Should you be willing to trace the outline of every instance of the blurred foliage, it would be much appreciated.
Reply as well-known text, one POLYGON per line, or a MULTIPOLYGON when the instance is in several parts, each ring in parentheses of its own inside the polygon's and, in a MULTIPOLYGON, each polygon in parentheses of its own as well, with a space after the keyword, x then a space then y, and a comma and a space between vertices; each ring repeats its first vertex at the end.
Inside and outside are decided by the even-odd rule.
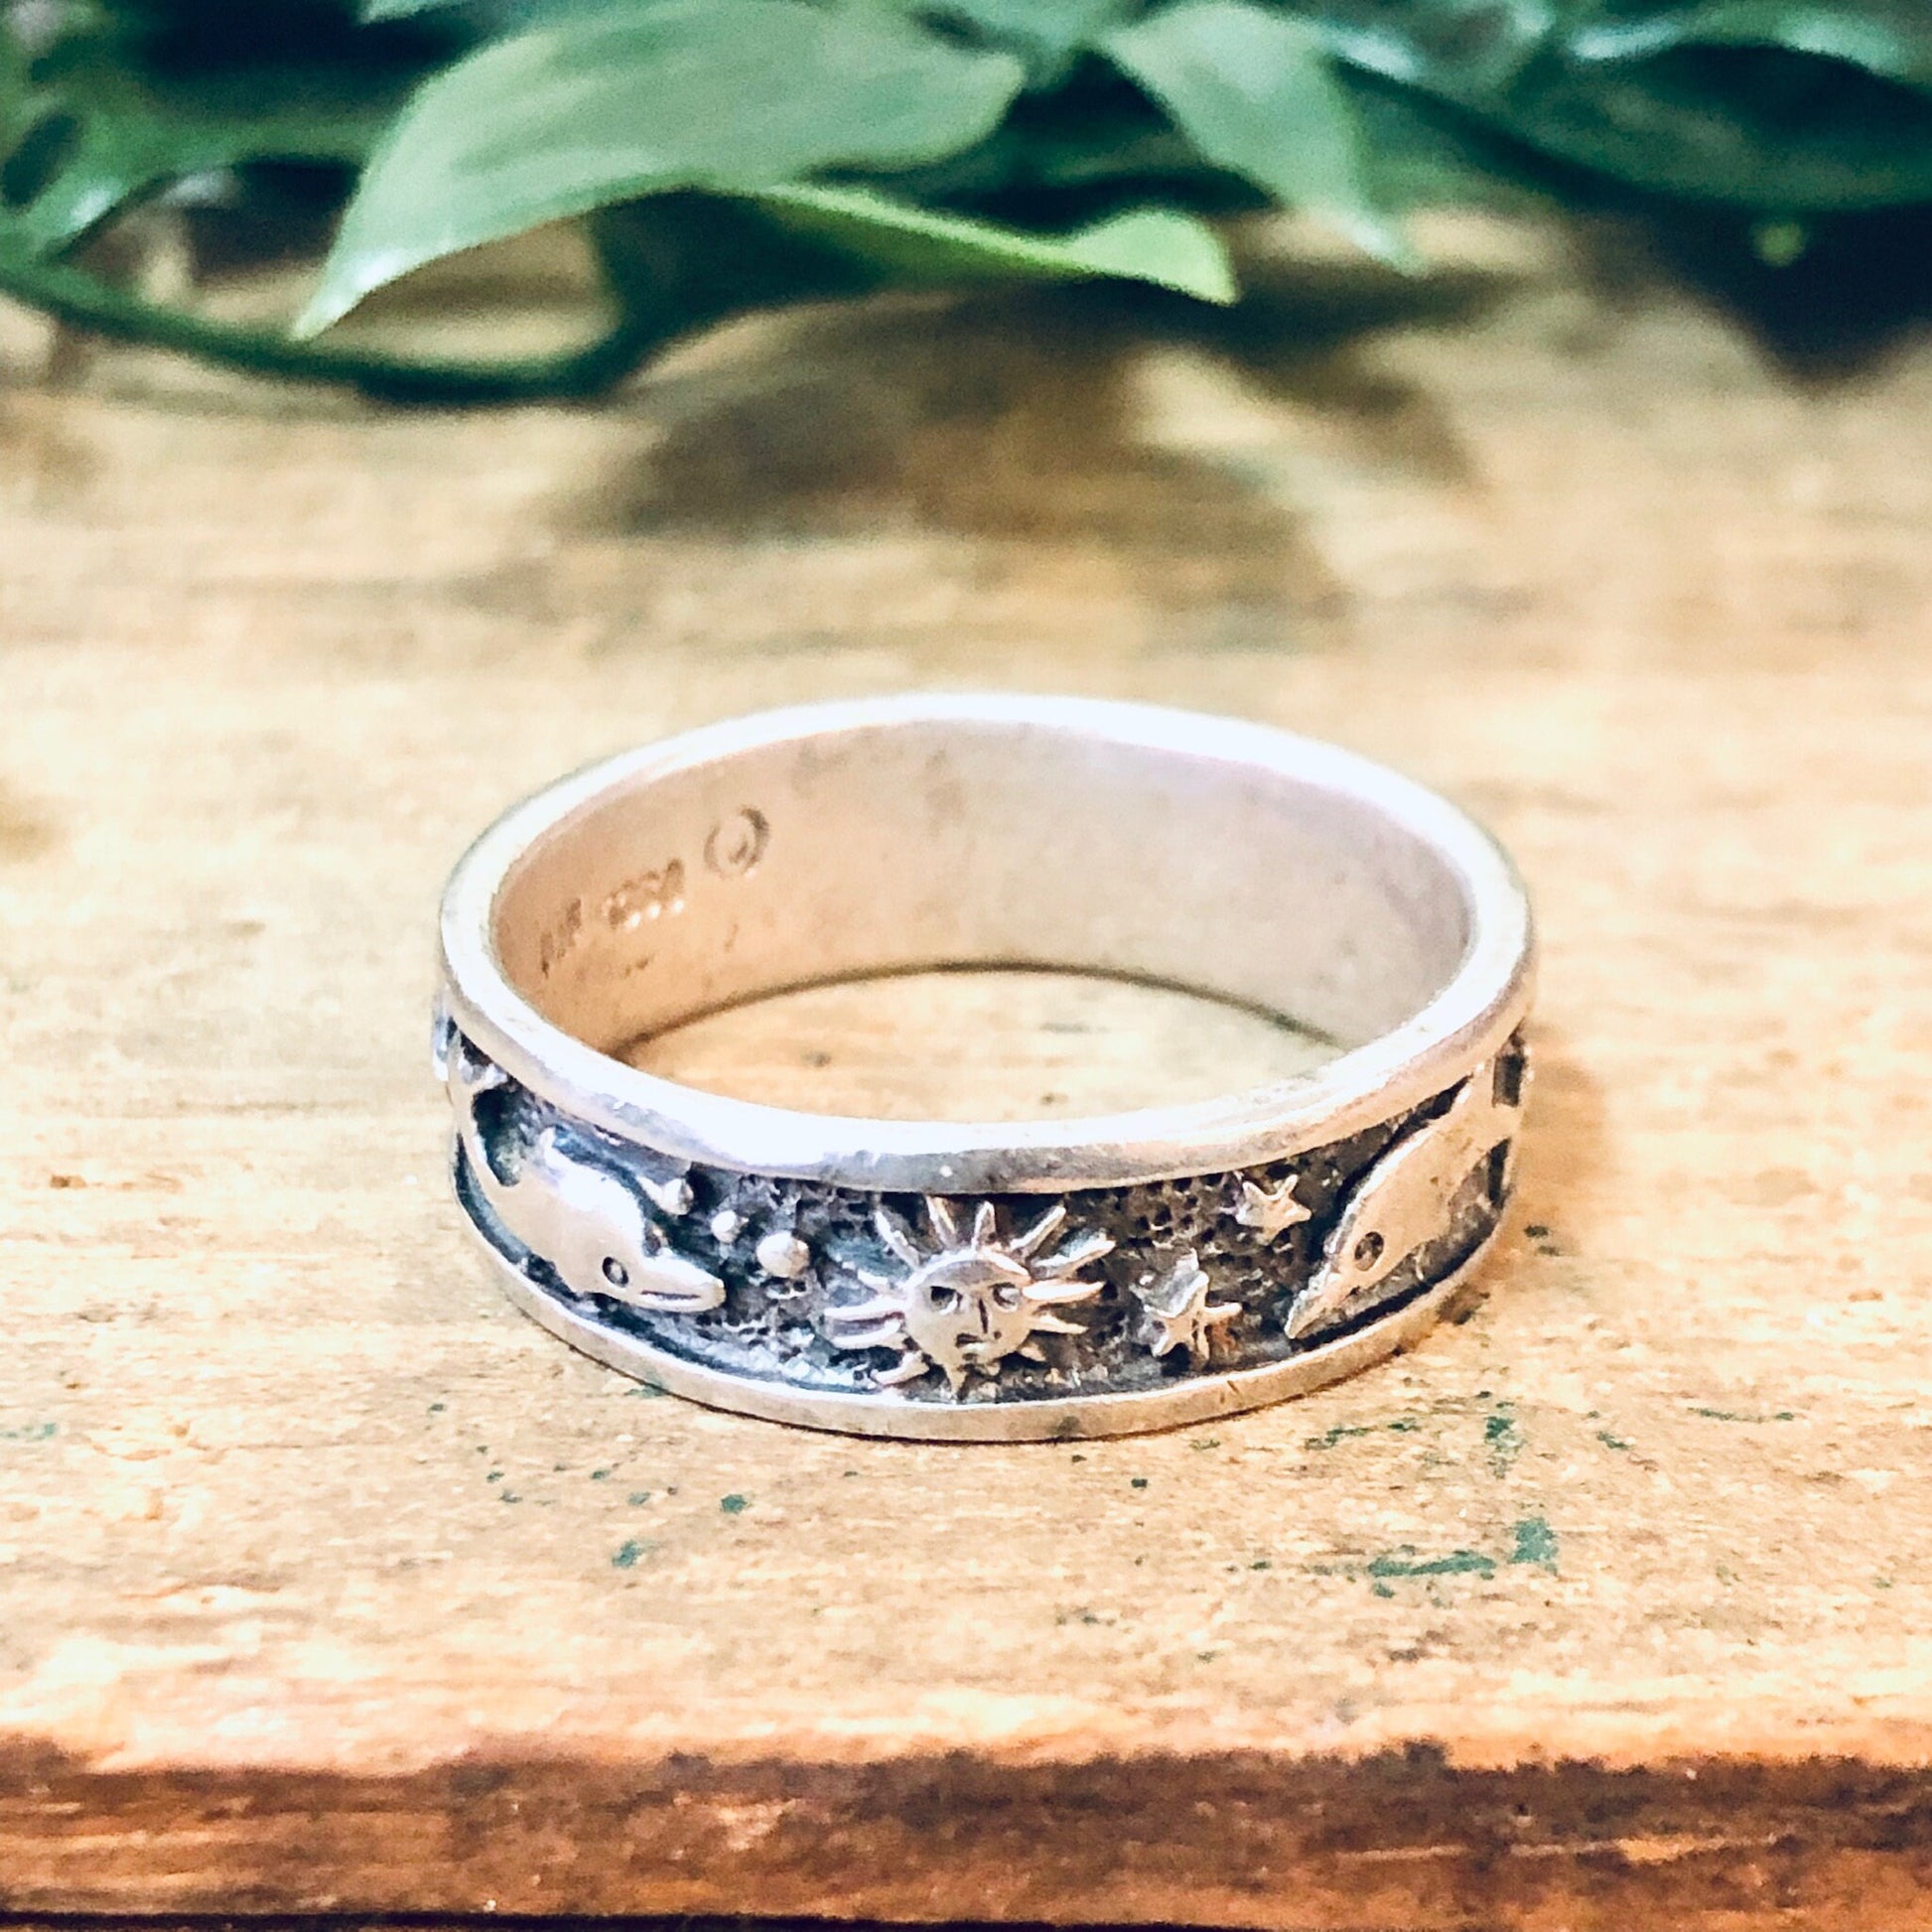
POLYGON ((1269 207, 1305 210, 1398 269, 1417 266, 1402 215, 1428 204, 1635 205, 1691 228, 1720 217, 1771 267, 1797 260, 1819 235, 1876 209, 1932 204, 1932 7, 1923 0, 369 0, 359 10, 337 0, 13 0, 0 33, 0 288, 74 322, 262 370, 341 378, 401 396, 493 396, 586 390, 618 377, 661 345, 732 313, 801 297, 999 278, 1120 278, 1222 304, 1239 295, 1224 237, 1229 218, 1269 207), (326 332, 374 291, 439 258, 563 219, 585 223, 610 293, 608 330, 582 347, 531 361, 469 365, 359 349, 326 332), (335 238, 296 334, 242 329, 132 287, 101 263, 95 241, 121 217, 157 201, 187 207, 257 203, 335 238))

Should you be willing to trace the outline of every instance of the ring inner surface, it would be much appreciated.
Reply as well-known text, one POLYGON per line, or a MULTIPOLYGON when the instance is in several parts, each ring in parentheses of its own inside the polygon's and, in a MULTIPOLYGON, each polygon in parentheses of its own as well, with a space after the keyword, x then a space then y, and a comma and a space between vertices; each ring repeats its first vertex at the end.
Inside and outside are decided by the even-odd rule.
POLYGON ((1284 771, 1198 753, 1109 740, 1055 726, 956 720, 869 725, 756 746, 692 765, 645 773, 595 798, 543 833, 510 870, 494 899, 491 939, 506 979, 546 1020, 605 1054, 719 1008, 825 981, 964 966, 1026 966, 1153 980, 1265 1012, 1347 1050, 1409 1022, 1449 983, 1468 949, 1472 917, 1463 882, 1447 860, 1402 823, 1354 795, 1284 771))

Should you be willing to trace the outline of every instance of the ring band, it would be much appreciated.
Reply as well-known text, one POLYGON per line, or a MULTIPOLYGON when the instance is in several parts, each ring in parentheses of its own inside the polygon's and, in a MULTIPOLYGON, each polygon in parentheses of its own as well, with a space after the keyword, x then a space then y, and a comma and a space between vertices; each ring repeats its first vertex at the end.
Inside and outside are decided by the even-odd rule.
POLYGON ((1507 1200, 1524 1090, 1533 941, 1528 903, 1508 859, 1463 813, 1419 785, 1340 750, 1247 723, 1128 704, 1020 697, 914 696, 767 713, 646 747, 565 779, 505 815, 460 861, 444 897, 436 1062, 455 1106, 455 1191, 503 1288, 546 1327, 612 1367, 713 1406, 817 1428, 933 1440, 1045 1440, 1114 1435, 1225 1415, 1313 1389, 1412 1343, 1438 1316, 1495 1237, 1507 1200), (699 1091, 633 1068, 617 1055, 639 1037, 735 1003, 825 981, 958 966, 1052 966, 1181 986, 1290 1020, 1337 1049, 1314 1071, 1202 1102, 1075 1120, 964 1124, 807 1114, 699 1091))

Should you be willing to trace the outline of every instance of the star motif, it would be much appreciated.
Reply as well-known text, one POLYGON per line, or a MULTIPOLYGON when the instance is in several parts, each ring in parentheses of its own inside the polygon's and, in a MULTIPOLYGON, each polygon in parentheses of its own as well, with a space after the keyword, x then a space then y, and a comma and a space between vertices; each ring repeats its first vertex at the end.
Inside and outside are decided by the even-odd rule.
POLYGON ((1295 1198, 1295 1189, 1300 1176, 1292 1174, 1271 1191, 1244 1177, 1241 1182, 1242 1197, 1235 1209, 1235 1219, 1240 1224, 1255 1230, 1266 1240, 1277 1239, 1285 1230, 1311 1219, 1311 1210, 1295 1198))
POLYGON ((1185 1250, 1158 1283, 1134 1290, 1145 1311, 1141 1335, 1156 1357, 1164 1356, 1177 1346, 1185 1346, 1194 1362, 1211 1362, 1213 1330, 1242 1312, 1240 1303, 1213 1304, 1208 1301, 1209 1277, 1201 1268, 1195 1250, 1185 1250))

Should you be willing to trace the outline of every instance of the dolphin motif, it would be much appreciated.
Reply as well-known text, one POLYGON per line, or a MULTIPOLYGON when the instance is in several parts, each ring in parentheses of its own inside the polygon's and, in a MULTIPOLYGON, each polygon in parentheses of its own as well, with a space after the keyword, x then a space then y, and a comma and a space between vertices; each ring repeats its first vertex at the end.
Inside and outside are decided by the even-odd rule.
POLYGON ((1284 1325, 1289 1336, 1297 1339, 1387 1279, 1418 1248, 1448 1231, 1449 1205, 1479 1164, 1515 1135, 1520 1117, 1520 1094, 1506 1102, 1497 1100, 1494 1062, 1476 1067, 1444 1114, 1409 1130, 1381 1155, 1351 1191, 1312 1276, 1291 1305, 1284 1325))
POLYGON ((697 1313, 722 1306, 727 1294, 721 1279, 673 1252, 655 1221, 644 1210, 638 1189, 666 1214, 688 1211, 692 1198, 688 1181, 653 1182, 639 1175, 634 1183, 615 1171, 567 1153, 554 1126, 543 1127, 525 1153, 512 1178, 504 1180, 492 1166, 475 1113, 478 1095, 506 1084, 507 1076, 458 1037, 444 1054, 458 1135, 475 1187, 497 1220, 520 1244, 547 1263, 580 1301, 599 1297, 642 1312, 697 1313))

